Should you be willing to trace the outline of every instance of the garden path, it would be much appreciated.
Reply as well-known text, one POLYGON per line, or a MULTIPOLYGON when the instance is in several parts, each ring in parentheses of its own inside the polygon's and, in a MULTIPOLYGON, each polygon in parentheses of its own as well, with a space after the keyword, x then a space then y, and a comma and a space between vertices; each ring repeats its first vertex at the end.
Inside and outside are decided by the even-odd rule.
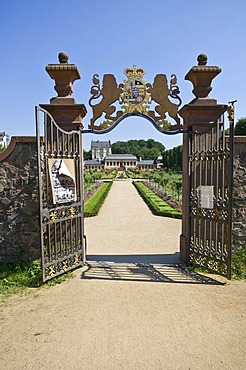
POLYGON ((131 181, 115 181, 103 206, 99 213, 98 217, 89 218, 85 219, 85 230, 88 241, 88 260, 102 259, 119 261, 143 262, 176 263, 180 263, 179 254, 179 238, 181 231, 181 220, 169 218, 165 218, 153 215, 136 190, 131 181))
POLYGON ((0 368, 8 370, 58 369, 67 370, 215 370, 233 369, 242 370, 246 369, 245 336, 245 282, 228 282, 224 285, 220 283, 221 279, 186 273, 168 263, 177 261, 178 241, 180 230, 180 221, 153 216, 137 194, 134 187, 128 182, 115 182, 98 217, 86 220, 86 231, 88 238, 89 265, 85 268, 76 270, 72 277, 60 285, 28 290, 25 294, 13 296, 6 301, 0 298, 0 320, 1 324, 0 345, 0 368))

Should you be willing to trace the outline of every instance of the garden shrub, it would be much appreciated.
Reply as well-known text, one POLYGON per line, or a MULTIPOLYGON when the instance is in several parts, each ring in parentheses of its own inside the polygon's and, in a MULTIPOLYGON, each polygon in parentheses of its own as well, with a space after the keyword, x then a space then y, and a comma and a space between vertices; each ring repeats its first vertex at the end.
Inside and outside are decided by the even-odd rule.
POLYGON ((112 185, 112 183, 111 181, 102 185, 98 191, 89 199, 85 202, 84 209, 84 215, 85 217, 89 217, 96 216, 98 213, 104 201, 107 196, 110 189, 112 185))
POLYGON ((166 202, 154 193, 141 182, 133 182, 134 185, 138 191, 141 196, 149 207, 150 209, 155 215, 169 217, 182 219, 182 215, 180 212, 173 208, 166 202))

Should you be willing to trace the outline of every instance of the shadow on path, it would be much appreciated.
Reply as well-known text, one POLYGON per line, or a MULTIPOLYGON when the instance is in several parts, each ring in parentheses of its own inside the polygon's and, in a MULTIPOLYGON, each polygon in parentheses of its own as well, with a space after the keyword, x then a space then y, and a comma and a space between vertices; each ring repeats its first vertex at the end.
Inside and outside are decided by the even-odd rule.
POLYGON ((147 282, 157 282, 183 284, 196 284, 223 285, 225 284, 214 279, 195 272, 188 271, 184 266, 179 263, 175 264, 170 262, 173 258, 173 255, 96 255, 88 256, 87 269, 82 273, 81 278, 84 279, 111 280, 147 282))
POLYGON ((172 254, 125 254, 111 255, 113 254, 107 255, 88 255, 87 258, 88 261, 98 261, 98 260, 102 261, 118 263, 136 263, 159 264, 163 264, 167 265, 172 264, 172 265, 177 264, 181 264, 180 256, 180 252, 176 252, 172 254))

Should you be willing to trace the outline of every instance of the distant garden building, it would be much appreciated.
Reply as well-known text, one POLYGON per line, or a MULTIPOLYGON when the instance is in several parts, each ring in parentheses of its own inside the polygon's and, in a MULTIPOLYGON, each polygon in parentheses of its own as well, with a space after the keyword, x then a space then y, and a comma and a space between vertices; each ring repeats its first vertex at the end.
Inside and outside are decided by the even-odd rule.
POLYGON ((109 141, 102 141, 96 140, 98 141, 91 141, 91 148, 92 156, 92 160, 103 160, 106 156, 111 154, 112 153, 111 148, 111 142, 109 141))
POLYGON ((105 168, 117 168, 121 169, 134 168, 137 166, 137 157, 133 155, 129 154, 113 154, 106 156, 105 159, 104 158, 105 168))
POLYGON ((113 168, 120 170, 126 170, 129 168, 137 168, 142 170, 147 169, 159 168, 162 167, 162 158, 161 156, 152 160, 143 160, 140 158, 139 162, 137 157, 131 154, 111 154, 111 141, 102 141, 97 140, 91 142, 92 159, 84 161, 84 168, 87 169, 97 169, 97 170, 113 168))
POLYGON ((4 147, 6 148, 9 144, 10 139, 9 135, 6 134, 4 130, 3 132, 0 132, 0 146, 4 147))

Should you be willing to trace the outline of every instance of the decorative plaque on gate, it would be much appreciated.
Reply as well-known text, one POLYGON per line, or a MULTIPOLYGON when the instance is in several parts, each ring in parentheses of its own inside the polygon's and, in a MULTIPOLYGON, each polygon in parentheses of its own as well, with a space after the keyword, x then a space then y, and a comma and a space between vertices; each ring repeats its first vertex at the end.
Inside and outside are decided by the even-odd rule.
POLYGON ((206 186, 202 185, 197 188, 198 198, 198 204, 199 208, 212 209, 214 208, 213 197, 214 199, 214 186, 206 186))
POLYGON ((49 171, 51 186, 53 200, 53 204, 59 204, 68 203, 76 201, 76 187, 74 161, 73 159, 48 159, 48 163, 49 171))

